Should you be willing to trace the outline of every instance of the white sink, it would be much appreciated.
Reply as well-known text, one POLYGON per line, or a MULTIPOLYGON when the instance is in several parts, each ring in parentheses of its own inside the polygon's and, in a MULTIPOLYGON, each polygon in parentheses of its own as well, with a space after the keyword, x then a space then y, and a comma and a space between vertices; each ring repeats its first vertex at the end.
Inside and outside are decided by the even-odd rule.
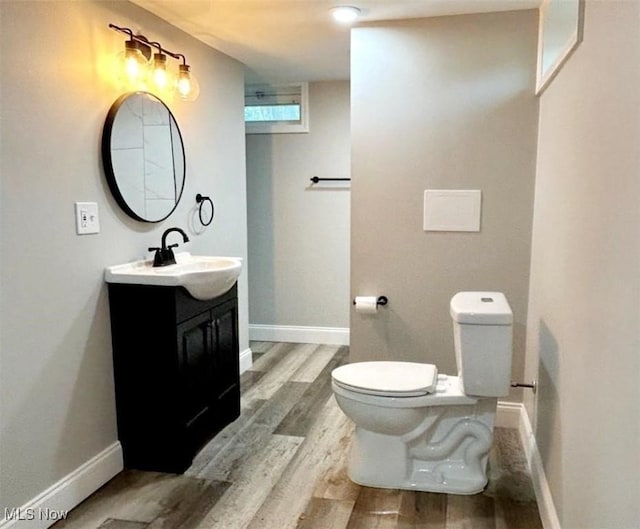
POLYGON ((232 288, 240 273, 243 259, 235 257, 196 256, 185 252, 175 254, 176 264, 160 267, 153 267, 153 259, 139 261, 108 267, 105 271, 105 280, 109 283, 119 283, 164 286, 182 286, 195 298, 199 300, 207 300, 220 296, 232 288))

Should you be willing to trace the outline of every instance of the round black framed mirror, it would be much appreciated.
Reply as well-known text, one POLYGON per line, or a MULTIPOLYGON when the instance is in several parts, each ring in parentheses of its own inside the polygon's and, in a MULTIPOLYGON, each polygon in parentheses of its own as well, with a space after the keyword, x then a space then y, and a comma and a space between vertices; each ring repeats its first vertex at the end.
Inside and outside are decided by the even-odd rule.
POLYGON ((133 92, 125 94, 116 100, 108 112, 102 135, 102 155, 106 179, 114 197, 122 209, 134 219, 146 222, 159 222, 167 218, 175 209, 181 197, 184 186, 186 165, 183 140, 175 118, 165 103, 152 94, 145 92, 133 92))

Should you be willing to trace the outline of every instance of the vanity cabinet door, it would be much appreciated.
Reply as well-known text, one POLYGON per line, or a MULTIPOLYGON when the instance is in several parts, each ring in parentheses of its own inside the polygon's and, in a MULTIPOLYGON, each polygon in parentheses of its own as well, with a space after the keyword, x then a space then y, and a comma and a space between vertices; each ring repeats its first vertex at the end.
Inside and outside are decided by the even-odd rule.
POLYGON ((237 324, 237 302, 233 299, 178 325, 178 358, 180 373, 180 387, 182 419, 189 444, 196 450, 214 434, 240 415, 239 366, 237 324))
POLYGON ((214 403, 215 386, 214 382, 217 346, 216 341, 215 322, 211 320, 211 315, 208 311, 179 325, 178 330, 179 394, 181 417, 188 439, 196 447, 209 436, 212 417, 212 407, 214 403))
POLYGON ((240 399, 238 339, 238 319, 237 300, 232 300, 221 305, 212 310, 212 319, 214 324, 216 348, 215 357, 215 370, 214 374, 215 386, 215 406, 218 424, 222 427, 237 418, 240 413, 240 399))

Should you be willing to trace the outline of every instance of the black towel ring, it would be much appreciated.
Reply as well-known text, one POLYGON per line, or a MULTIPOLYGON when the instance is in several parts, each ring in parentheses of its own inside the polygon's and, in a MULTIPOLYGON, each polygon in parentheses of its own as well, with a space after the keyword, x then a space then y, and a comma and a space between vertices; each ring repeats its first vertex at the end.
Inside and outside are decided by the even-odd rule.
POLYGON ((198 214, 200 222, 204 226, 209 226, 214 218, 215 212, 215 208, 213 202, 210 197, 202 195, 198 193, 196 196, 196 201, 199 205, 199 209, 198 214), (204 221, 203 216, 203 205, 205 202, 209 202, 211 206, 211 216, 207 222, 204 221))

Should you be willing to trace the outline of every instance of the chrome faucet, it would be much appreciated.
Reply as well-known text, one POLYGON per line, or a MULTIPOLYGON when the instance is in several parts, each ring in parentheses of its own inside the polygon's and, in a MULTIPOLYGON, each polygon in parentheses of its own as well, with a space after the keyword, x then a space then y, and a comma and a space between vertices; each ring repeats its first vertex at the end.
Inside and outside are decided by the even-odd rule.
POLYGON ((152 247, 148 248, 148 251, 155 251, 153 267, 159 267, 176 264, 175 256, 172 249, 178 246, 177 243, 167 246, 166 241, 168 235, 172 232, 177 232, 181 234, 183 238, 183 242, 185 243, 189 241, 187 234, 180 228, 176 227, 166 229, 162 236, 161 243, 161 247, 152 247))

